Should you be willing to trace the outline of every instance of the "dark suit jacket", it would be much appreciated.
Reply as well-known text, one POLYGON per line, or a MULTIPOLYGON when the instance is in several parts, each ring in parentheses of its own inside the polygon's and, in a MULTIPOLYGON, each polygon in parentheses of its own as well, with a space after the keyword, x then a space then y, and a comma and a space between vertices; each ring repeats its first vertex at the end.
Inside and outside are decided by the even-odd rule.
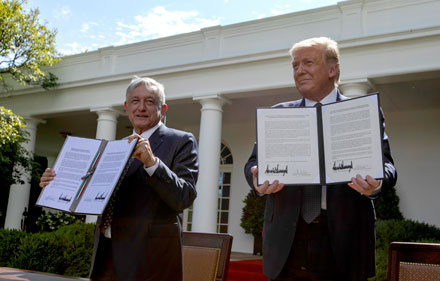
POLYGON ((192 134, 168 128, 162 124, 149 139, 153 153, 159 160, 159 166, 151 178, 139 160, 135 159, 131 165, 117 193, 114 209, 114 214, 111 226, 112 257, 103 257, 96 254, 99 246, 101 220, 98 221, 95 236, 94 256, 92 263, 92 278, 95 259, 113 258, 117 275, 120 280, 154 280, 181 281, 183 276, 182 263, 181 212, 192 204, 196 196, 195 186, 198 174, 198 160, 196 140, 192 134))
MULTIPOLYGON (((345 184, 327 186, 327 205, 328 227, 331 244, 339 270, 345 274, 345 278, 352 280, 362 280, 375 275, 375 233, 374 229, 375 217, 374 205, 372 199, 362 195, 345 184)), ((300 215, 302 186, 290 186, 286 185, 280 192, 268 195, 266 203, 264 219, 263 256, 263 271, 269 278, 274 279, 279 275, 288 257, 295 234, 297 222, 300 215)), ((380 118, 382 126, 382 133, 385 170, 385 178, 382 185, 382 189, 393 187, 397 179, 397 174, 393 164, 388 139, 384 131, 384 118, 381 110, 380 118)), ((255 145, 253 151, 245 167, 245 175, 249 185, 253 188, 253 180, 250 168, 257 164, 255 145)), ((305 99, 279 104, 273 107, 301 107, 305 105, 305 99)), ((338 100, 347 99, 338 92, 338 100)))

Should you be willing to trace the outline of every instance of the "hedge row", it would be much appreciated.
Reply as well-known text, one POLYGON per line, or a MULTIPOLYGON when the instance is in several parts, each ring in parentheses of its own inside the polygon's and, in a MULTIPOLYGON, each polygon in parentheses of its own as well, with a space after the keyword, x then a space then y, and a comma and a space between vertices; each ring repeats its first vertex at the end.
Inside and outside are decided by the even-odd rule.
MULTIPOLYGON (((0 266, 9 267, 54 273, 63 275, 84 277, 88 276, 93 247, 93 238, 94 224, 76 223, 75 224, 64 226, 53 232, 48 232, 31 234, 20 231, 0 229, 0 266)), ((440 229, 426 224, 409 220, 378 220, 376 224, 377 270, 377 276, 369 281, 385 281, 387 270, 388 246, 392 241, 413 242, 429 242, 440 243, 440 229)))
POLYGON ((72 276, 88 277, 90 265, 93 250, 94 228, 94 224, 76 223, 74 224, 65 226, 53 232, 33 233, 26 233, 21 231, 0 229, 0 266, 32 270, 72 276))
POLYGON ((387 281, 387 272, 388 252, 389 244, 394 241, 407 242, 440 243, 440 228, 423 223, 405 219, 406 220, 377 220, 376 225, 376 277, 369 280, 372 281, 387 281))

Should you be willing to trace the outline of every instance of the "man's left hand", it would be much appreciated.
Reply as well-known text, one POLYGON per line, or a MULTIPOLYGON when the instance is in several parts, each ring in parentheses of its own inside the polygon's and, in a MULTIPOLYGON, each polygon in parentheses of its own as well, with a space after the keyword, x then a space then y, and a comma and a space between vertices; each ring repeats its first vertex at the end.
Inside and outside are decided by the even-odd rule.
POLYGON ((352 182, 347 184, 349 186, 360 193, 360 194, 368 196, 370 195, 377 189, 381 186, 381 180, 377 180, 367 174, 366 179, 363 179, 361 175, 358 174, 356 177, 351 178, 352 182))
POLYGON ((143 138, 139 135, 137 134, 133 134, 128 138, 129 142, 130 142, 137 138, 138 140, 136 147, 134 149, 132 156, 143 162, 146 167, 148 168, 152 166, 156 163, 156 158, 153 153, 150 145, 148 139, 143 138))

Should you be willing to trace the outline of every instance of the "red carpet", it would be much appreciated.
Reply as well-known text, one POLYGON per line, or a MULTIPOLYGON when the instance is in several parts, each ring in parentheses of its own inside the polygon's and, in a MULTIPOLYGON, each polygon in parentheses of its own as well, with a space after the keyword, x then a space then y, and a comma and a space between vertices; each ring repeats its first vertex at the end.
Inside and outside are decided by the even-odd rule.
POLYGON ((266 276, 264 276, 262 269, 262 259, 256 260, 250 260, 234 261, 230 261, 229 265, 227 281, 266 281, 268 280, 266 276))

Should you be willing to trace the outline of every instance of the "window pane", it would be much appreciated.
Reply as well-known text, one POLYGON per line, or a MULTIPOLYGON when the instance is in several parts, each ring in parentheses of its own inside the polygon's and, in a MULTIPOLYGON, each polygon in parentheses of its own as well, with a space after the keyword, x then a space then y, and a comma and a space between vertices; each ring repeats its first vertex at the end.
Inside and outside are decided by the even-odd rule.
POLYGON ((223 186, 222 196, 225 197, 230 197, 230 186, 228 185, 224 185, 226 186, 223 186))
POLYGON ((228 157, 226 156, 230 155, 230 151, 227 147, 222 144, 223 148, 222 146, 221 157, 223 158, 228 157))
POLYGON ((226 225, 221 225, 220 228, 220 233, 227 233, 228 231, 228 226, 226 225))
POLYGON ((220 223, 225 224, 229 223, 228 222, 228 217, 229 213, 227 212, 222 212, 221 215, 221 219, 220 223))
POLYGON ((223 184, 230 184, 231 177, 231 173, 224 173, 223 176, 223 184))
POLYGON ((221 210, 229 210, 229 199, 223 199, 222 202, 221 206, 221 210))
POLYGON ((232 155, 228 155, 228 156, 224 158, 223 163, 226 164, 232 164, 233 162, 232 155))

